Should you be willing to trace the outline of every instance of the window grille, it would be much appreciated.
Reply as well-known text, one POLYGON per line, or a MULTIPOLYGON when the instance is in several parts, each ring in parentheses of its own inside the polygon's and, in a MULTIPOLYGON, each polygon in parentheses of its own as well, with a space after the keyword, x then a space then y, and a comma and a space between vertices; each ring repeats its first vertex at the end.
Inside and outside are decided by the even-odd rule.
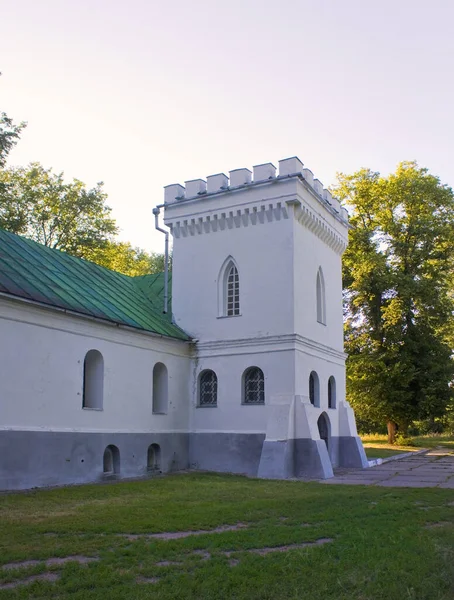
POLYGON ((264 387, 264 375, 261 369, 253 367, 246 371, 244 378, 244 404, 264 404, 265 400, 264 387))
POLYGON ((228 271, 227 275, 226 306, 226 316, 234 316, 240 314, 239 295, 239 278, 238 271, 235 265, 232 265, 228 271))
POLYGON ((215 373, 211 370, 207 370, 202 373, 200 377, 199 388, 199 406, 217 406, 217 377, 215 373))

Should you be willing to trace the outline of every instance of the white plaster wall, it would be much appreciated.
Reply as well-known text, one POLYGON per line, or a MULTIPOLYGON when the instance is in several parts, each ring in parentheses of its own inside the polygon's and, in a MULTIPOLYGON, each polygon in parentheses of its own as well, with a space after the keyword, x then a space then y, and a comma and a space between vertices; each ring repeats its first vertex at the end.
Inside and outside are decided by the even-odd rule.
POLYGON ((290 220, 268 223, 174 240, 173 277, 173 310, 177 324, 198 339, 231 339, 292 332, 292 253, 291 249, 292 233, 290 220), (218 317, 218 279, 222 265, 228 256, 232 256, 238 266, 240 293, 240 316, 230 317, 218 317))
POLYGON ((230 219, 231 227, 207 232, 203 226, 199 232, 193 227, 193 234, 174 236, 172 285, 173 311, 177 324, 197 339, 221 340, 289 333, 293 330, 293 271, 293 229, 291 213, 284 202, 293 189, 284 183, 282 188, 267 186, 230 195, 215 196, 192 203, 184 203, 166 208, 166 224, 172 224, 199 219, 201 213, 205 216, 237 215, 237 211, 243 211, 236 224, 230 219), (238 265, 240 288, 240 316, 219 318, 218 305, 218 279, 221 268, 228 256, 232 256, 238 265), (254 225, 244 214, 244 210, 263 212, 262 208, 269 212, 258 217, 254 225), (269 210, 269 206, 281 202, 284 211, 269 210), (268 219, 273 212, 273 220, 268 219))
POLYGON ((333 237, 345 243, 347 238, 347 226, 336 218, 324 203, 315 197, 298 178, 284 180, 274 180, 255 187, 207 196, 187 202, 177 202, 165 207, 165 220, 174 232, 173 269, 173 310, 177 324, 200 340, 219 340, 296 333, 338 350, 343 348, 342 314, 341 259, 339 249, 333 249, 333 237), (240 317, 218 318, 218 279, 221 267, 228 256, 232 256, 238 265, 240 281, 240 317), (327 326, 318 323, 316 313, 316 277, 319 266, 323 269, 325 283, 327 326), (317 225, 298 222, 298 213, 303 207, 318 221, 319 235, 314 234, 317 225), (264 216, 252 224, 250 215, 257 213, 264 216), (225 224, 213 229, 213 222, 225 224))
POLYGON ((292 350, 273 351, 269 349, 253 352, 238 348, 228 353, 207 355, 197 361, 192 394, 192 430, 196 432, 203 432, 218 431, 223 432, 266 433, 269 407, 274 398, 279 395, 292 395, 294 391, 294 362, 292 350), (253 366, 261 368, 264 374, 265 384, 265 405, 242 405, 242 377, 245 370, 253 366), (204 369, 212 369, 218 377, 218 396, 217 407, 198 407, 198 387, 196 383, 199 375, 204 369))
POLYGON ((295 220, 294 224, 295 254, 295 300, 294 304, 295 318, 295 332, 324 345, 342 352, 343 348, 342 280, 341 256, 335 252, 313 233, 295 220), (326 324, 322 324, 317 321, 316 280, 319 267, 322 267, 325 285, 326 315, 326 324))
POLYGON ((136 432, 161 431, 187 431, 189 415, 188 399, 191 364, 189 343, 150 336, 18 302, 1 299, 0 319, 0 428, 46 429, 63 430, 136 432), (82 409, 83 365, 86 352, 92 349, 100 350, 104 359, 104 395, 103 410, 82 409), (159 361, 167 365, 169 376, 169 409, 167 415, 152 415, 152 373, 154 364, 159 361))
POLYGON ((321 413, 325 411, 328 416, 331 424, 331 436, 339 436, 339 406, 341 402, 345 401, 345 366, 342 358, 333 356, 315 351, 310 352, 301 347, 296 353, 295 357, 296 367, 296 394, 302 396, 309 403, 309 376, 312 371, 316 372, 319 379, 320 403, 320 407, 310 406, 311 418, 316 422, 321 413), (328 409, 328 381, 331 376, 335 377, 336 387, 336 408, 332 409, 328 409))

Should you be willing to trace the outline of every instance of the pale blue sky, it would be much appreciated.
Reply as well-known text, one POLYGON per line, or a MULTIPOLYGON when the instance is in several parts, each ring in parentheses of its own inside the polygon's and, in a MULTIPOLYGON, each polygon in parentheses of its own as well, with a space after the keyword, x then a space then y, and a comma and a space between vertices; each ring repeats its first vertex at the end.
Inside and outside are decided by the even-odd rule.
POLYGON ((30 123, 9 163, 22 164, 35 160, 91 185, 102 179, 124 239, 150 250, 162 250, 162 235, 155 233, 151 209, 163 199, 162 186, 229 170, 297 155, 326 186, 334 183, 336 171, 352 172, 363 166, 386 173, 394 169, 398 161, 416 159, 447 183, 454 185, 454 2, 450 0, 380 0, 282 0, 278 3, 267 0, 173 0, 0 0, 1 16, 0 55, 0 109, 15 119, 30 123))

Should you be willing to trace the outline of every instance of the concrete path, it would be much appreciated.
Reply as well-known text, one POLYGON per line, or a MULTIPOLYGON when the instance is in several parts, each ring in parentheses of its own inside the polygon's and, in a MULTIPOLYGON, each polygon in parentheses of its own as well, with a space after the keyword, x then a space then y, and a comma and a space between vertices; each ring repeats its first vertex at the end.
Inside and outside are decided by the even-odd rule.
POLYGON ((361 469, 336 469, 334 477, 320 482, 327 484, 373 485, 385 487, 426 487, 449 488, 454 489, 454 451, 446 448, 437 448, 415 456, 408 455, 398 460, 389 461, 377 466, 361 469))

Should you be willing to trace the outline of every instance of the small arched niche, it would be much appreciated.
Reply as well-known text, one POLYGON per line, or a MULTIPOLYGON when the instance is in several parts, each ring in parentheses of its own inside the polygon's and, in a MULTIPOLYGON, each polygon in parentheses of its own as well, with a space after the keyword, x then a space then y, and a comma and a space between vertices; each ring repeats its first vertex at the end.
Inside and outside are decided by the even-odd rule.
POLYGON ((120 453, 118 447, 114 445, 108 445, 104 451, 103 460, 103 473, 106 475, 120 474, 120 453))
POLYGON ((325 283, 322 269, 320 266, 317 273, 316 284, 316 303, 317 321, 322 324, 326 325, 326 308, 325 287, 325 283))
POLYGON ((84 359, 83 382, 83 400, 82 407, 88 409, 103 410, 103 394, 104 372, 104 363, 102 354, 97 350, 91 349, 93 350, 88 351, 84 359))
POLYGON ((159 444, 153 443, 148 447, 147 456, 147 470, 151 472, 161 472, 161 450, 159 444))
POLYGON ((319 379, 318 375, 315 371, 311 371, 309 378, 309 397, 310 401, 314 406, 319 407, 320 405, 320 392, 319 379))
POLYGON ((334 376, 331 376, 328 381, 328 408, 335 409, 336 407, 336 382, 334 376))
POLYGON ((166 366, 163 363, 159 362, 155 364, 153 371, 153 378, 152 401, 152 412, 155 414, 167 414, 168 408, 168 371, 166 366))

